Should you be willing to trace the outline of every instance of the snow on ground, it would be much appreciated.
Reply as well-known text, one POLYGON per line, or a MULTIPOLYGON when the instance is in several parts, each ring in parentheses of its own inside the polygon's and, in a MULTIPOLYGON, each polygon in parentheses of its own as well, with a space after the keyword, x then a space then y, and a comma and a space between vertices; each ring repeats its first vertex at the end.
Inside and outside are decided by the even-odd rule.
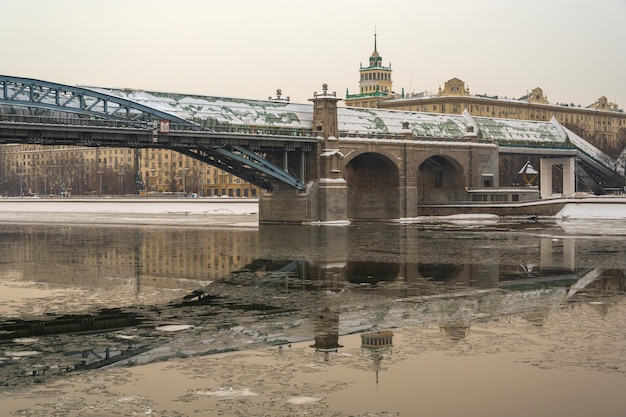
POLYGON ((0 221, 16 223, 60 224, 69 223, 78 224, 157 225, 231 226, 258 227, 258 199, 233 198, 179 199, 106 198, 98 199, 82 199, 78 198, 60 199, 36 198, 1 198, 0 203, 0 221))
POLYGON ((213 199, 157 199, 123 198, 83 199, 78 198, 60 199, 24 198, 6 198, 0 200, 0 212, 58 213, 93 213, 158 214, 180 213, 185 214, 249 214, 258 212, 258 199, 219 198, 213 199))
POLYGON ((588 202, 577 202, 568 204, 557 214, 556 218, 567 219, 611 219, 622 220, 626 219, 626 199, 620 199, 621 201, 617 201, 614 203, 603 203, 599 204, 592 201, 588 202))
MULTIPOLYGON (((175 225, 189 223, 195 224, 199 223, 239 225, 248 226, 258 224, 258 216, 259 204, 258 199, 231 198, 169 199, 124 198, 79 198, 59 199, 37 198, 0 198, 0 221, 48 223, 60 223, 67 222, 78 223, 131 224, 171 224, 175 225)), ((573 198, 554 218, 562 221, 584 220, 626 220, 626 197, 588 197, 584 198, 573 198)), ((402 223, 441 221, 460 223, 481 223, 498 222, 498 217, 494 215, 461 214, 452 216, 405 218, 398 220, 402 223)), ((343 225, 349 222, 339 222, 343 225)), ((316 225, 321 223, 310 223, 316 225)))

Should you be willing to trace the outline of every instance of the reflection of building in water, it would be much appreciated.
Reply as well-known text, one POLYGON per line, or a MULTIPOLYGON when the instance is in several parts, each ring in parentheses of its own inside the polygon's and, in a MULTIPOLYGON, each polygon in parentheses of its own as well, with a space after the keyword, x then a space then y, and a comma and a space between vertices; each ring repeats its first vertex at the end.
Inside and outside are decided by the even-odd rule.
POLYGON ((344 347, 338 343, 339 333, 339 313, 332 310, 327 306, 318 314, 315 323, 315 332, 314 339, 315 343, 310 347, 314 347, 318 351, 335 351, 339 348, 344 347))
POLYGON ((370 352, 376 375, 376 382, 378 385, 379 379, 379 373, 381 369, 381 363, 385 353, 390 352, 393 345, 393 332, 389 331, 381 331, 377 332, 365 333, 361 335, 361 348, 370 352))
POLYGON ((252 262, 256 257, 251 249, 258 245, 258 233, 250 231, 226 231, 182 229, 176 230, 167 229, 163 231, 146 231, 141 249, 142 267, 142 275, 153 280, 158 280, 175 276, 183 279, 200 280, 217 280, 232 271, 252 262))
POLYGON ((157 228, 87 228, 79 226, 21 226, 16 234, 5 233, 2 252, 3 262, 22 272, 24 279, 64 285, 90 286, 104 288, 124 286, 138 290, 140 285, 163 288, 198 287, 198 281, 215 280, 251 262, 257 255, 251 248, 258 247, 258 232, 249 230, 224 230, 157 228))
POLYGON ((460 341, 466 337, 470 327, 469 325, 463 322, 448 322, 439 326, 451 340, 456 341, 460 341))
POLYGON ((388 348, 393 347, 393 332, 389 331, 378 331, 380 332, 365 333, 361 335, 361 347, 364 348, 377 349, 388 348))

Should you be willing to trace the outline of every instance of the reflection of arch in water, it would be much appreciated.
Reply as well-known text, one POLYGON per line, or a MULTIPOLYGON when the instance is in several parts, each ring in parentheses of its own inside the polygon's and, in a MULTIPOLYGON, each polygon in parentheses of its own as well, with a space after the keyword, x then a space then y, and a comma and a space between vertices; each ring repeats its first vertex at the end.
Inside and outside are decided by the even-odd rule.
POLYGON ((396 280, 400 272, 400 265, 397 263, 373 262, 347 262, 345 273, 346 281, 353 283, 367 283, 372 284, 380 282, 390 282, 396 280))
POLYGON ((449 282, 457 279, 461 276, 464 269, 463 265, 447 264, 434 263, 430 264, 420 264, 418 267, 418 271, 422 277, 439 282, 449 282))

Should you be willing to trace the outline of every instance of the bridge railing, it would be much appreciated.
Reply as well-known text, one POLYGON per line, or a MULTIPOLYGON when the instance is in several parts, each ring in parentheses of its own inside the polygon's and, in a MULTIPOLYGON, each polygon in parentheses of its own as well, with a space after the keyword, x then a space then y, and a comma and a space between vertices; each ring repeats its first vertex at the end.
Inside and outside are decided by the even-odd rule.
POLYGON ((236 134, 262 136, 286 136, 305 137, 309 138, 313 136, 312 129, 301 128, 297 127, 292 128, 288 127, 268 126, 229 124, 217 124, 203 125, 201 121, 200 124, 192 124, 188 125, 174 124, 170 126, 170 131, 175 132, 204 132, 219 133, 236 134))
MULTIPOLYGON (((47 116, 0 113, 0 122, 31 125, 36 124, 55 126, 80 126, 102 128, 114 128, 148 130, 152 131, 154 126, 152 121, 130 120, 102 119, 90 117, 78 117, 70 115, 47 116)), ((169 123, 169 133, 218 133, 263 136, 281 136, 310 138, 314 135, 311 129, 267 126, 245 125, 217 124, 206 125, 191 123, 187 124, 175 123, 169 123)))
POLYGON ((144 130, 152 127, 148 122, 110 119, 104 119, 80 117, 62 116, 45 116, 1 113, 0 116, 0 122, 6 123, 25 124, 31 125, 36 124, 46 125, 79 126, 99 127, 110 128, 119 128, 140 129, 144 130))
POLYGON ((374 132, 357 132, 344 130, 340 130, 338 135, 342 138, 368 139, 382 139, 386 140, 395 139, 399 140, 408 138, 417 139, 411 135, 404 133, 396 133, 374 132))

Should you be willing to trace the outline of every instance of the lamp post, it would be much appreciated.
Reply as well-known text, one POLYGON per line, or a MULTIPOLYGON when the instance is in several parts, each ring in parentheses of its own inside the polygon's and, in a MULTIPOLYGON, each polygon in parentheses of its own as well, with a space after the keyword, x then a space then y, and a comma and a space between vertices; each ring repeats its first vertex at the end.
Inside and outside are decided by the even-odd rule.
POLYGON ((188 168, 183 168, 183 170, 181 172, 182 177, 183 181, 183 192, 186 196, 186 181, 187 171, 190 169, 188 168))
POLYGON ((120 195, 124 195, 124 181, 125 171, 123 170, 119 172, 120 178, 120 195))
POLYGON ((24 197, 23 196, 23 179, 24 173, 19 173, 17 174, 20 178, 20 198, 24 197))
POLYGON ((100 170, 96 172, 99 174, 99 194, 101 197, 102 193, 102 176, 103 172, 104 171, 100 170))

